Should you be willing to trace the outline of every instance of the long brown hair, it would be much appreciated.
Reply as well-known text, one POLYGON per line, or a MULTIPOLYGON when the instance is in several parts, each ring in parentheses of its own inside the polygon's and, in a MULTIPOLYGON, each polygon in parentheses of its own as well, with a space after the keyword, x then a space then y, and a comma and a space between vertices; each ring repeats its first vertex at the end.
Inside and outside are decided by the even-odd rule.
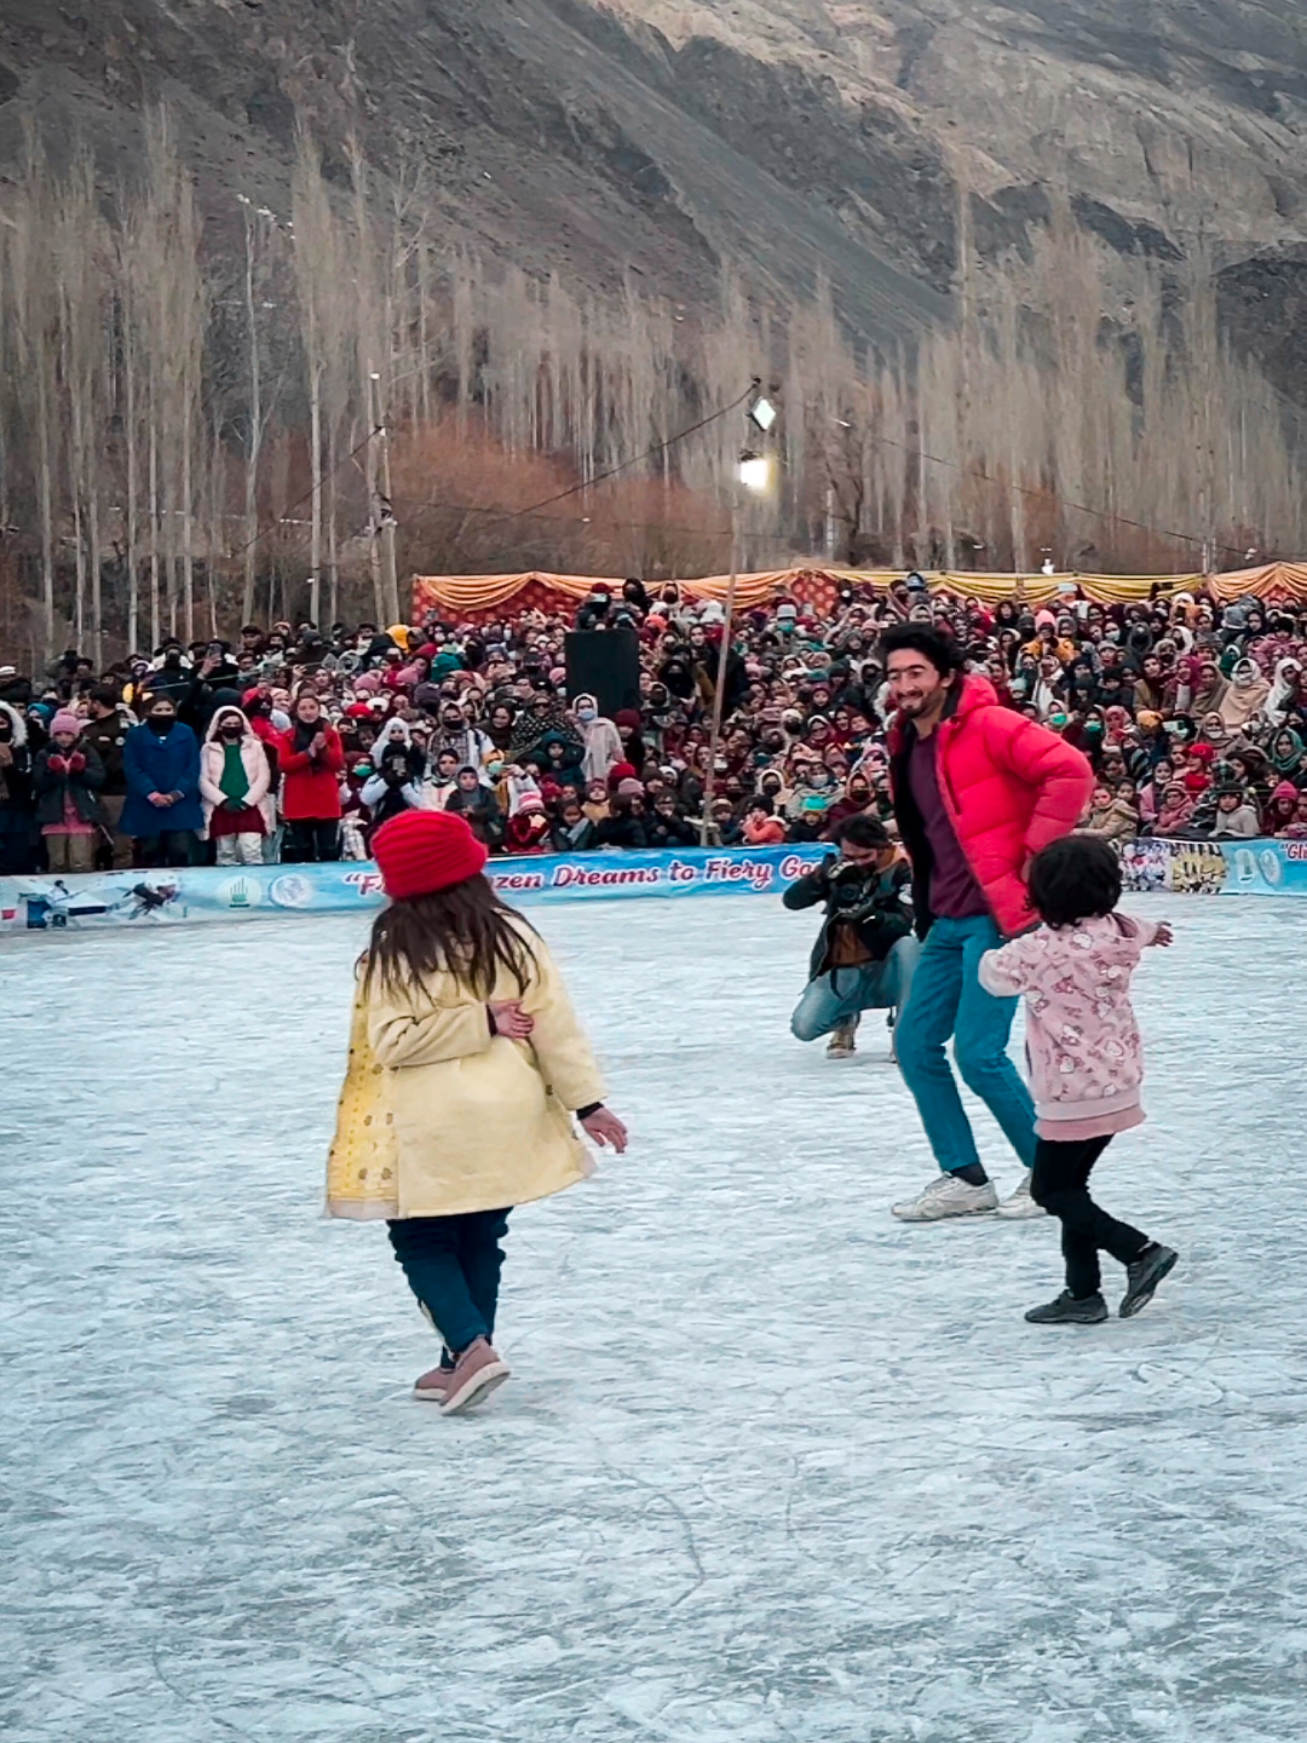
POLYGON ((520 994, 524 992, 536 962, 529 940, 520 929, 528 924, 502 901, 484 876, 478 875, 446 889, 419 897, 390 903, 374 920, 364 975, 365 991, 377 980, 384 990, 396 992, 407 982, 421 982, 434 973, 451 972, 480 999, 490 998, 501 968, 515 980, 520 994))

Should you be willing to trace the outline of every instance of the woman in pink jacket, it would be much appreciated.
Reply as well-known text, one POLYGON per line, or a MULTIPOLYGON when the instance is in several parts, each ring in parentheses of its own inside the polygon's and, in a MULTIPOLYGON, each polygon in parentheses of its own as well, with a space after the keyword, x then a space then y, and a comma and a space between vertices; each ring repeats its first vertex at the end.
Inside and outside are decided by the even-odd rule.
POLYGON ((1119 1310, 1123 1318, 1139 1312, 1177 1261, 1177 1253, 1107 1215, 1089 1196, 1089 1175, 1115 1134, 1141 1124, 1142 1046, 1129 995, 1131 976, 1145 947, 1172 943, 1170 927, 1137 921, 1115 913, 1123 889, 1120 861, 1104 839, 1080 834, 1053 843, 1034 858, 1029 875, 1030 902, 1044 925, 981 957, 980 984, 995 997, 1027 997, 1027 1044, 1036 1110, 1036 1151, 1030 1197, 1061 1221, 1067 1287, 1052 1303, 1029 1310, 1026 1320, 1041 1324, 1095 1324, 1107 1319, 1098 1255, 1104 1250, 1127 1268, 1127 1289, 1119 1310))

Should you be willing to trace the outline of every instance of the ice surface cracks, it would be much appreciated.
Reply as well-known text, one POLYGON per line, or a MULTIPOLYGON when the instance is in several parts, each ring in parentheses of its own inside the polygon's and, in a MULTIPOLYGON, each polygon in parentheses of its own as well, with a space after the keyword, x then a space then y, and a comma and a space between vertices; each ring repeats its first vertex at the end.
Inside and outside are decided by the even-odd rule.
MULTIPOLYGON (((787 1037, 811 929, 767 900, 558 908, 539 918, 564 959, 638 1143, 592 1185, 514 1219, 503 1330, 517 1376, 477 1421, 443 1423, 406 1397, 431 1349, 379 1231, 319 1221, 321 1159, 340 1063, 355 930, 342 921, 10 942, 0 963, 6 1024, 3 1365, 5 1620, 0 1626, 0 1726, 8 1743, 62 1742, 453 1743, 882 1743, 1285 1743, 1302 1728, 1303 1369, 1300 1025, 1285 1019, 1284 966, 1307 941, 1307 912, 1294 904, 1170 903, 1180 943, 1140 978, 1153 1122, 1103 1164, 1103 1200, 1175 1241, 1186 1263, 1147 1315, 1069 1338, 1032 1335, 1019 1313, 1056 1281, 1056 1241, 1047 1225, 898 1229, 885 1205, 927 1175, 927 1152, 874 1024, 857 1063, 837 1069, 787 1037)), ((1015 1174, 987 1125, 984 1145, 1006 1184, 1015 1174)))

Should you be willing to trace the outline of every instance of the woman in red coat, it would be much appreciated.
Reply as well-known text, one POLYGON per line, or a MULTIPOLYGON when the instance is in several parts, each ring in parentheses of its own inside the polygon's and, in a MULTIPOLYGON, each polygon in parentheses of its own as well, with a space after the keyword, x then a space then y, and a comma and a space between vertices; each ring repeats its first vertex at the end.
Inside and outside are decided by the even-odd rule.
POLYGON ((288 828, 282 856, 285 862, 335 861, 340 858, 341 778, 346 762, 339 734, 323 717, 318 696, 306 691, 294 703, 291 728, 278 737, 278 765, 284 780, 281 809, 288 828))

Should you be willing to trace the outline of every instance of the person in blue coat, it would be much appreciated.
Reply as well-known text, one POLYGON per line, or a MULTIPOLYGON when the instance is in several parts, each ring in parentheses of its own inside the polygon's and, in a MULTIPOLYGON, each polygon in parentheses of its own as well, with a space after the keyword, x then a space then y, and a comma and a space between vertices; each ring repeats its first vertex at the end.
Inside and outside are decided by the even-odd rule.
POLYGON ((123 767, 127 790, 120 829, 133 839, 138 863, 143 866, 187 866, 196 862, 198 833, 204 826, 199 786, 199 744, 191 728, 177 718, 176 704, 168 694, 157 694, 148 700, 144 722, 128 731, 123 744, 123 767))

